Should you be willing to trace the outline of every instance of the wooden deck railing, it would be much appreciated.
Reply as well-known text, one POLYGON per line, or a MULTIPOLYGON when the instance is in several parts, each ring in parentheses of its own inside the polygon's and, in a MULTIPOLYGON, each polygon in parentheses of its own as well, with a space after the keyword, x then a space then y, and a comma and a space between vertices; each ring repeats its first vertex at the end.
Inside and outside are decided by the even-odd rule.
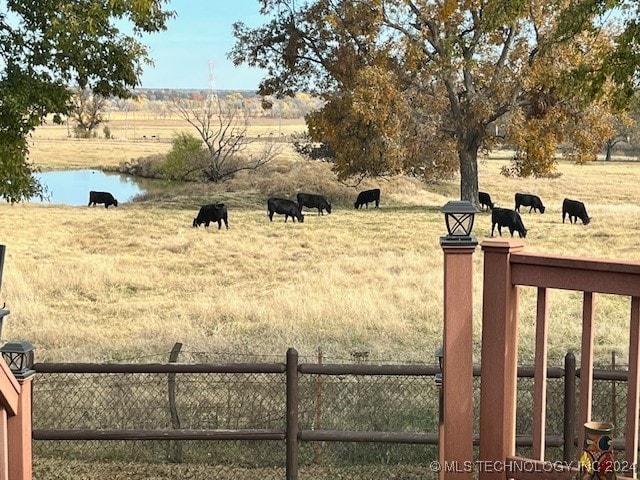
POLYGON ((18 381, 8 367, 4 360, 0 356, 0 480, 32 480, 32 451, 31 408, 32 376, 18 381))
MULTIPOLYGON (((504 470, 480 472, 480 480, 540 478, 570 478, 576 473, 570 469, 559 469, 551 475, 543 469, 545 441, 546 374, 547 336, 549 324, 548 297, 550 288, 583 292, 580 368, 579 426, 591 420, 596 306, 597 294, 611 294, 629 297, 630 308, 628 392, 625 428, 618 433, 624 435, 625 465, 636 466, 638 454, 638 431, 640 372, 640 263, 608 261, 523 253, 524 243, 518 239, 490 239, 481 244, 484 255, 483 319, 482 326, 482 375, 480 413, 480 462, 505 462, 509 459, 523 467, 521 472, 506 474, 504 470), (515 459, 516 379, 519 316, 518 311, 520 286, 537 287, 537 304, 535 338, 534 416, 532 459, 515 459)), ((583 445, 583 429, 578 427, 578 447, 583 445)))

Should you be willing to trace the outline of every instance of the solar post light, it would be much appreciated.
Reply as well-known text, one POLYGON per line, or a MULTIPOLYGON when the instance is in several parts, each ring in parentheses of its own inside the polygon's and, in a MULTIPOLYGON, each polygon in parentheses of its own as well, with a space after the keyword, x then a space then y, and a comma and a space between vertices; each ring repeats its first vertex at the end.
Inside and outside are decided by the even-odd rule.
POLYGON ((0 347, 0 352, 4 360, 7 364, 9 368, 17 379, 23 379, 35 373, 33 369, 34 361, 34 348, 31 343, 24 341, 16 341, 6 343, 0 347))
MULTIPOLYGON (((439 465, 463 464, 473 460, 473 410, 472 406, 473 388, 472 341, 473 337, 472 326, 473 315, 472 300, 473 254, 479 241, 471 235, 477 208, 470 201, 450 201, 440 209, 444 215, 448 235, 440 238, 440 244, 444 254, 444 321, 442 355, 438 355, 441 373, 439 393, 440 398, 439 433, 439 465), (451 361, 450 355, 456 358, 451 361), (444 361, 446 355, 448 360, 444 361)), ((473 480, 473 472, 464 472, 454 474, 457 480, 473 480)), ((440 479, 449 478, 441 470, 440 479)))
POLYGON ((447 236, 441 238, 441 242, 454 243, 467 243, 478 242, 475 238, 470 235, 474 224, 475 215, 478 211, 476 207, 469 201, 450 201, 440 209, 445 216, 445 222, 447 230, 447 236))

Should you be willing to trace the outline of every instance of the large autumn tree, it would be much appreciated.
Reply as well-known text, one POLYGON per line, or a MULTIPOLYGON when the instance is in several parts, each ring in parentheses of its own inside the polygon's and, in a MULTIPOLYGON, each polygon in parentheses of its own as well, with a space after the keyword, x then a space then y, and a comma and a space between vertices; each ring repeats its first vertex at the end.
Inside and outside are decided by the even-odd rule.
POLYGON ((163 9, 168 0, 7 0, 0 8, 0 47, 2 54, 0 65, 0 196, 13 203, 44 194, 43 188, 34 176, 36 169, 28 160, 28 136, 51 114, 54 121, 60 121, 63 114, 68 114, 74 89, 87 90, 104 97, 129 95, 130 89, 137 85, 144 64, 149 62, 147 49, 140 41, 140 34, 164 30, 172 12, 163 9))
POLYGON ((600 32, 607 28, 605 10, 622 1, 570 0, 261 0, 261 13, 271 20, 260 28, 250 28, 240 22, 234 25, 235 45, 230 56, 236 64, 246 63, 267 70, 258 92, 265 95, 289 95, 302 90, 322 96, 327 102, 322 109, 306 118, 312 139, 327 142, 335 153, 335 169, 340 177, 408 172, 429 176, 460 171, 460 198, 477 203, 478 183, 478 151, 495 146, 495 124, 509 118, 509 135, 518 142, 520 166, 515 174, 542 174, 555 168, 547 146, 562 141, 575 145, 579 158, 609 132, 596 131, 589 141, 570 139, 570 132, 584 136, 596 114, 586 112, 595 96, 586 97, 612 80, 604 74, 602 83, 590 82, 591 90, 572 87, 589 77, 589 73, 602 71, 603 55, 595 55, 589 47, 597 42, 599 49, 612 48, 616 41, 598 42, 600 32), (575 17, 561 16, 570 5, 579 5, 580 22, 568 22, 575 17), (521 136, 526 129, 544 134, 539 146, 534 138, 521 136), (574 126, 561 137, 556 134, 562 122, 573 122, 574 126))

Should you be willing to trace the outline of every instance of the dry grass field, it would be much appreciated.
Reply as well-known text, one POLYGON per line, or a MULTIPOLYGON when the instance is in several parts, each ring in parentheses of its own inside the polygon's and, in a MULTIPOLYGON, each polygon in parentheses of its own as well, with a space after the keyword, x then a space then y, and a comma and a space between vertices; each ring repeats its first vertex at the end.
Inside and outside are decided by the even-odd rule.
MULTIPOLYGON (((51 123, 39 129, 34 133, 31 144, 31 160, 43 170, 71 168, 93 168, 114 169, 122 162, 141 157, 170 151, 172 138, 175 133, 187 132, 197 136, 195 129, 175 114, 160 118, 149 112, 113 112, 108 117, 108 124, 112 138, 106 141, 102 128, 98 128, 94 139, 75 139, 67 125, 55 125, 51 123)), ((254 139, 270 140, 307 131, 302 119, 284 119, 262 118, 252 119, 246 133, 254 139)))
MULTIPOLYGON (((296 159, 290 150, 262 172, 241 175, 224 185, 162 185, 139 200, 110 209, 26 203, 0 206, 5 228, 0 241, 8 247, 0 298, 11 311, 1 334, 4 340, 26 339, 35 345, 37 361, 112 361, 164 357, 177 340, 188 350, 226 354, 283 356, 288 347, 296 347, 302 356, 313 356, 320 348, 330 361, 349 360, 353 351, 367 351, 372 362, 412 361, 434 363, 434 353, 442 338, 442 253, 438 241, 445 229, 440 207, 459 195, 457 181, 425 186, 413 179, 397 178, 368 182, 365 186, 382 188, 381 209, 353 210, 356 190, 336 182, 327 164, 296 159), (270 223, 266 214, 266 198, 272 194, 294 196, 301 188, 326 194, 335 206, 332 215, 319 216, 307 210, 304 224, 286 222, 277 214, 270 223), (221 200, 228 204, 230 230, 191 228, 191 223, 201 203, 221 200)), ((512 208, 514 192, 538 193, 548 208, 544 215, 522 212, 528 232, 526 251, 640 261, 640 164, 629 162, 595 163, 583 166, 561 163, 558 179, 510 179, 498 174, 505 159, 493 158, 480 162, 480 189, 491 193, 497 205, 512 208), (593 220, 589 226, 562 224, 560 207, 564 196, 584 201, 593 220)), ((135 140, 69 139, 61 127, 45 126, 34 135, 31 158, 41 169, 83 167, 115 168, 120 161, 169 150, 171 143, 136 139, 162 128, 138 120, 135 140)), ((550 352, 554 363, 569 349, 580 350, 581 295, 558 291, 551 294, 550 352)), ((607 359, 612 348, 626 356, 629 301, 605 297, 599 300, 597 318, 597 354, 607 359)), ((531 356, 535 306, 532 292, 525 289, 521 307, 523 323, 520 346, 523 362, 531 356)), ((475 255, 474 327, 478 352, 480 339, 482 254, 479 247, 475 255)), ((480 241, 490 236, 490 213, 478 214, 474 233, 480 241)), ((171 136, 173 125, 162 129, 162 138, 171 136)), ((304 130, 301 122, 286 128, 304 130)), ((272 125, 254 126, 265 133, 272 125)))

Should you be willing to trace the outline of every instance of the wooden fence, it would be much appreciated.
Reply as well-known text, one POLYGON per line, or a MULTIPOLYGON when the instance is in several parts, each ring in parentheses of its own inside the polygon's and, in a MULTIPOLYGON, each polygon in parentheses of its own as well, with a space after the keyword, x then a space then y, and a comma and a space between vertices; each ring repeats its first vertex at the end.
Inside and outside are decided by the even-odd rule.
MULTIPOLYGON (((37 429, 33 431, 33 439, 54 441, 77 440, 156 440, 170 441, 174 446, 171 461, 181 461, 181 440, 230 440, 284 441, 286 446, 286 470, 288 479, 297 478, 299 458, 298 450, 300 442, 371 442, 438 445, 439 432, 350 431, 313 429, 300 429, 299 400, 299 383, 301 375, 315 375, 320 383, 323 376, 412 376, 433 377, 440 372, 439 367, 434 365, 392 365, 300 363, 296 349, 289 349, 284 363, 210 364, 192 364, 174 363, 177 358, 177 351, 174 346, 170 363, 144 364, 108 364, 40 363, 34 365, 34 369, 42 376, 49 374, 167 374, 167 408, 171 413, 171 429, 103 429, 99 430, 81 429, 37 429), (279 429, 232 429, 216 430, 180 428, 176 406, 176 374, 210 374, 266 374, 285 377, 286 389, 285 395, 286 413, 283 427, 279 429)), ((565 356, 565 367, 547 367, 546 378, 564 379, 564 417, 563 435, 547 435, 545 439, 546 447, 563 448, 563 459, 568 462, 575 460, 576 444, 576 383, 580 376, 573 353, 565 356)), ((613 380, 625 383, 627 372, 623 370, 614 371, 595 369, 592 377, 597 380, 613 380)), ((518 435, 516 441, 517 447, 532 447, 533 435, 518 435)), ((517 375, 522 378, 534 378, 535 368, 520 366, 517 375)), ((475 366, 474 376, 480 376, 480 367, 475 366)), ((474 445, 480 444, 477 433, 474 437, 474 445)), ((617 441, 617 448, 624 447, 617 441)))
MULTIPOLYGON (((480 427, 482 436, 479 452, 480 462, 528 462, 532 465, 541 464, 545 459, 547 391, 547 355, 549 320, 549 291, 554 290, 566 290, 582 293, 581 375, 578 422, 580 426, 592 420, 593 401, 594 355, 596 314, 595 299, 600 294, 618 295, 629 300, 629 363, 627 377, 627 394, 624 404, 626 412, 624 430, 617 426, 623 436, 618 448, 624 450, 625 465, 635 478, 639 444, 640 378, 640 263, 524 253, 524 241, 517 239, 493 239, 482 242, 484 257, 482 356, 483 361, 480 412, 480 427), (517 395, 516 386, 516 367, 518 360, 519 295, 521 286, 536 288, 537 298, 535 333, 535 362, 533 417, 533 429, 534 441, 531 459, 515 459, 515 434, 517 395)), ((516 479, 555 478, 573 478, 574 472, 568 469, 553 476, 539 469, 534 475, 508 476, 516 479)), ((504 480, 505 471, 480 472, 480 480, 504 480)), ((584 441, 584 428, 578 428, 578 445, 582 446, 584 441)))
POLYGON ((0 357, 0 480, 28 480, 32 479, 31 400, 32 376, 18 380, 8 367, 4 360, 0 357))

